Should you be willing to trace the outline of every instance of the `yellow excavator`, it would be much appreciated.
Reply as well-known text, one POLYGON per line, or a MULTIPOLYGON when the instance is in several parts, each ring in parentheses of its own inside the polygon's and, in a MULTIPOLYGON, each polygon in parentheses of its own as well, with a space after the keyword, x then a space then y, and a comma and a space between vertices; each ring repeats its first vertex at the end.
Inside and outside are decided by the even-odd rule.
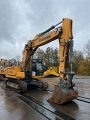
POLYGON ((22 65, 23 66, 11 66, 0 69, 0 75, 4 76, 0 78, 1 79, 3 79, 4 83, 3 85, 5 88, 10 87, 8 88, 12 88, 18 92, 26 92, 28 87, 34 86, 38 86, 38 87, 43 89, 47 89, 48 85, 46 82, 44 83, 37 78, 44 77, 43 73, 44 67, 41 59, 33 59, 33 55, 37 49, 39 47, 49 43, 57 39, 59 40, 59 74, 60 82, 57 86, 56 84, 55 87, 54 93, 52 97, 47 100, 58 104, 62 104, 66 102, 70 101, 77 98, 78 97, 78 93, 76 89, 75 91, 74 88, 75 84, 72 81, 73 77, 75 73, 72 71, 72 67, 73 45, 72 22, 72 20, 68 18, 64 18, 62 21, 57 24, 50 27, 50 28, 43 32, 36 35, 34 39, 28 41, 24 48, 23 52, 22 65))

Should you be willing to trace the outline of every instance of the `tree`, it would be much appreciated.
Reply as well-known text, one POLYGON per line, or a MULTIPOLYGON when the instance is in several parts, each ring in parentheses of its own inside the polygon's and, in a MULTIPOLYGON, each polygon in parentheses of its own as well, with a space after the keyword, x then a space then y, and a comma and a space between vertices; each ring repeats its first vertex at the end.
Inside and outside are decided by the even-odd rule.
POLYGON ((77 72, 80 65, 81 61, 85 60, 84 59, 83 53, 80 51, 74 51, 73 66, 73 70, 76 72, 77 72))
POLYGON ((84 61, 81 61, 78 69, 78 74, 83 75, 90 75, 90 61, 86 60, 82 60, 84 61))
POLYGON ((54 66, 58 66, 58 60, 59 62, 58 57, 58 49, 56 48, 54 49, 50 47, 48 47, 45 51, 39 48, 36 52, 34 56, 34 58, 41 59, 42 59, 46 66, 47 67, 54 66))
POLYGON ((58 48, 57 48, 53 50, 53 66, 57 66, 55 67, 59 66, 59 61, 58 52, 58 48))
POLYGON ((18 54, 15 59, 16 59, 18 66, 20 64, 20 60, 21 58, 18 54))
POLYGON ((43 60, 44 58, 44 50, 43 50, 39 48, 38 48, 34 56, 36 57, 34 58, 41 59, 43 60))
POLYGON ((88 40, 84 47, 84 50, 86 54, 86 59, 90 60, 90 40, 88 40))
POLYGON ((45 52, 45 62, 47 67, 48 67, 52 66, 53 60, 53 49, 49 47, 48 47, 45 52))

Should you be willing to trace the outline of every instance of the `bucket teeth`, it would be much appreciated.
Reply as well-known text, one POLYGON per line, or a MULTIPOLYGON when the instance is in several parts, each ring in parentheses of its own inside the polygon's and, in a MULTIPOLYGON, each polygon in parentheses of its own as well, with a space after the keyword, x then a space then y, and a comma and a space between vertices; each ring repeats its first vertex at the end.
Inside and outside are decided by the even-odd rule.
POLYGON ((72 99, 76 99, 78 96, 78 91, 73 89, 68 88, 68 91, 65 87, 64 89, 66 90, 61 90, 63 89, 59 86, 61 85, 54 85, 55 89, 55 91, 53 95, 50 99, 46 100, 49 102, 58 103, 56 104, 61 104, 74 100, 72 99))

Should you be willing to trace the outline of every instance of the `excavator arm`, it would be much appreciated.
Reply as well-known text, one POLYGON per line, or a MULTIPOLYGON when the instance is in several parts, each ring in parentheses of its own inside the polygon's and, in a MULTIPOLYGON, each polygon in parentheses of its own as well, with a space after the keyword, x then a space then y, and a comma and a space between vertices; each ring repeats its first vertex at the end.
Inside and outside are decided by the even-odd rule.
POLYGON ((69 45, 72 40, 73 37, 72 32, 72 20, 65 18, 61 21, 63 22, 58 23, 58 24, 54 26, 54 25, 47 30, 41 33, 38 34, 38 36, 37 34, 33 40, 29 40, 25 46, 24 50, 23 51, 23 59, 22 61, 24 70, 26 71, 30 71, 30 61, 31 57, 37 49, 37 48, 41 46, 49 43, 57 39, 59 40, 59 61, 60 65, 59 67, 60 73, 60 77, 65 79, 65 69, 67 68, 68 64, 67 62, 69 49, 69 45), (56 28, 56 26, 57 26, 61 23, 62 23, 62 26, 60 26, 56 28), (51 31, 52 30, 54 31, 51 31))
POLYGON ((57 39, 59 40, 59 71, 60 83, 57 85, 55 85, 55 90, 54 94, 48 101, 60 104, 70 101, 78 97, 78 92, 74 90, 74 83, 72 81, 74 73, 72 70, 72 61, 73 47, 73 43, 72 24, 72 20, 67 18, 64 18, 62 21, 54 26, 54 25, 45 31, 36 35, 36 36, 33 40, 29 40, 27 44, 25 46, 23 53, 23 64, 25 72, 30 71, 30 65, 31 57, 37 49, 37 48, 41 46, 49 43, 57 39), (57 27, 59 24, 63 24, 61 26, 57 27))
POLYGON ((26 44, 24 49, 23 52, 23 61, 22 59, 23 63, 23 66, 26 66, 23 68, 25 68, 27 72, 30 68, 27 67, 31 65, 29 65, 30 63, 30 61, 31 57, 37 49, 39 47, 46 44, 51 42, 59 38, 60 33, 61 35, 61 30, 62 29, 58 28, 53 31, 47 33, 45 32, 41 33, 37 35, 36 36, 33 40, 29 40, 27 44, 26 44))

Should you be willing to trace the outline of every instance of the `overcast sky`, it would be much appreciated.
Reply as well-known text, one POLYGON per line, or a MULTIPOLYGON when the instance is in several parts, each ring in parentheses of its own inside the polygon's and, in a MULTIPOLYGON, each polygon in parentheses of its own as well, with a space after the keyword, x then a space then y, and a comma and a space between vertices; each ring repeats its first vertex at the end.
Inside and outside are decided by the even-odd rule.
MULTIPOLYGON (((45 30, 54 24, 55 24, 61 21, 62 19, 67 17, 72 19, 73 21, 73 27, 74 45, 74 49, 77 50, 83 51, 84 45, 86 42, 86 41, 90 39, 90 0, 0 0, 0 58, 12 58, 18 55, 22 56, 22 53, 24 46, 27 42, 29 40, 34 38, 36 34, 37 34, 45 30)), ((57 47, 58 45, 56 40, 48 45, 44 46, 43 48, 50 46, 50 47, 57 47)))

